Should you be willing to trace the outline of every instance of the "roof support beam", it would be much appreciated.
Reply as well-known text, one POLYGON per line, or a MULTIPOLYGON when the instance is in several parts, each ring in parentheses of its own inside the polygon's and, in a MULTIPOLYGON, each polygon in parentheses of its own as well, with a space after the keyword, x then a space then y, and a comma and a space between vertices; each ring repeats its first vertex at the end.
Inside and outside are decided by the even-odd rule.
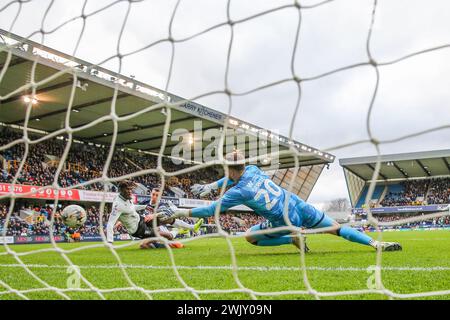
MULTIPOLYGON (((119 144, 124 145, 134 143, 148 142, 158 140, 163 138, 163 136, 158 136, 156 137, 149 138, 143 139, 136 139, 128 141, 119 144)), ((171 124, 174 123, 182 122, 188 120, 196 118, 197 117, 187 117, 189 118, 184 118, 172 121, 171 124)), ((165 122, 157 124, 150 126, 146 126, 152 128, 160 126, 164 126, 165 122)), ((216 128, 220 128, 223 126, 213 125, 215 126, 208 127, 204 127, 205 130, 216 128)), ((141 127, 141 129, 134 129, 130 131, 136 131, 144 129, 149 129, 145 127, 141 127)), ((155 150, 157 149, 151 148, 149 149, 143 149, 146 151, 155 150)), ((172 145, 168 145, 165 147, 169 147, 172 145)), ((188 133, 192 133, 195 131, 192 131, 188 133)), ((120 132, 118 133, 122 133, 124 132, 120 132)), ((102 136, 98 136, 96 137, 100 137, 102 136)))
POLYGON ((344 169, 350 172, 359 178, 366 182, 366 181, 370 180, 368 179, 363 178, 360 174, 358 174, 354 171, 352 169, 348 169, 350 168, 346 166, 343 166, 344 169))
POLYGON ((408 175, 406 175, 402 169, 395 163, 397 162, 392 162, 394 167, 404 176, 402 177, 409 178, 408 175))
POLYGON ((450 164, 444 156, 442 159, 444 162, 449 172, 450 175, 450 164))
MULTIPOLYGON (((150 148, 148 149, 142 149, 145 151, 155 152, 159 152, 159 149, 161 148, 150 148)), ((179 144, 179 142, 177 142, 172 144, 168 144, 164 147, 169 148, 173 147, 179 144)), ((202 129, 205 129, 221 128, 224 126, 220 125, 216 125, 213 127, 208 128, 206 127, 202 129)), ((242 151, 246 151, 244 152, 250 151, 250 149, 246 148, 246 149, 242 151)), ((227 135, 227 137, 231 137, 233 135, 227 135)), ((195 131, 192 131, 188 133, 192 133, 195 131)), ((269 150, 269 146, 267 146, 268 148, 269 150)), ((252 151, 254 150, 256 149, 252 149, 252 151)), ((248 145, 250 144, 245 144, 248 145)))
MULTIPOLYGON (((78 110, 90 107, 95 105, 107 102, 112 101, 112 97, 109 97, 105 98, 93 101, 78 105, 74 106, 72 106, 72 112, 74 109, 78 110)), ((30 117, 29 121, 30 120, 35 120, 38 118, 42 120, 44 118, 50 117, 56 115, 67 112, 67 109, 61 109, 63 110, 58 110, 41 115, 38 115, 34 117, 30 117)), ((127 94, 121 94, 117 96, 117 100, 130 96, 127 94)), ((86 124, 84 124, 79 125, 82 126, 86 124)))
MULTIPOLYGON (((381 167, 380 170, 378 173, 378 175, 384 179, 384 180, 388 180, 386 176, 385 175, 381 173, 381 167)), ((367 164, 368 167, 372 169, 372 171, 375 171, 375 169, 371 164, 367 164)))
MULTIPOLYGON (((306 199, 303 200, 307 201, 318 180, 323 171, 325 167, 324 163, 319 165, 313 165, 311 169, 312 169, 317 166, 321 166, 320 172, 318 174, 316 179, 315 179, 310 191, 309 192, 306 199)), ((302 190, 300 189, 299 193, 301 193, 302 190)))
MULTIPOLYGON (((144 126, 139 126, 139 128, 126 129, 124 130, 118 131, 118 135, 121 134, 132 132, 137 132, 141 130, 154 128, 165 125, 165 122, 160 122, 155 124, 144 126)), ((196 119, 196 117, 192 116, 188 116, 190 117, 180 118, 182 119, 173 120, 169 123, 177 123, 190 120, 196 119)), ((95 139, 100 138, 105 136, 105 134, 100 134, 102 135, 91 136, 93 137, 89 137, 86 139, 95 139)), ((121 143, 122 144, 133 143, 134 140, 133 140, 121 143)), ((149 141, 149 139, 141 139, 143 140, 138 140, 138 142, 149 141)), ((107 136, 109 136, 113 134, 114 133, 107 133, 106 137, 107 136)), ((150 138, 153 139, 157 139, 162 137, 157 137, 155 138, 150 138)), ((122 116, 126 116, 128 115, 124 115, 122 116)))
MULTIPOLYGON (((28 61, 30 61, 22 58, 18 58, 14 60, 9 63, 8 68, 10 68, 14 66, 22 64, 28 61)), ((2 70, 6 64, 6 63, 0 65, 0 70, 2 70)))
MULTIPOLYGON (((328 163, 319 158, 315 158, 317 159, 310 159, 303 161, 299 161, 299 168, 301 167, 308 166, 323 165, 328 163)), ((282 169, 287 168, 287 169, 295 167, 292 162, 280 162, 278 169, 282 169)), ((169 151, 170 152, 165 152, 164 151, 163 156, 172 156, 171 152, 169 151)), ((159 149, 151 149, 152 150, 154 150, 150 152, 159 153, 159 149)), ((149 149, 145 150, 142 151, 149 151, 151 150, 149 149)))
MULTIPOLYGON (((39 94, 44 93, 62 88, 73 85, 73 80, 72 80, 60 83, 47 87, 46 87, 36 90, 36 94, 39 94)), ((2 101, 2 104, 5 104, 13 102, 21 99, 23 95, 24 94, 20 94, 9 98, 2 101)), ((14 124, 21 123, 23 120, 20 121, 12 122, 7 124, 14 124)))
POLYGON ((417 159, 416 161, 427 176, 430 177, 431 175, 427 169, 425 167, 421 161, 417 159))
MULTIPOLYGON (((302 191, 303 187, 305 184, 313 168, 313 166, 311 165, 306 176, 303 181, 299 189, 299 194, 302 191)), ((301 168, 297 173, 297 175, 299 171, 300 173, 301 168)), ((310 192, 312 190, 311 188, 310 192)), ((306 199, 305 200, 306 202, 306 199)))

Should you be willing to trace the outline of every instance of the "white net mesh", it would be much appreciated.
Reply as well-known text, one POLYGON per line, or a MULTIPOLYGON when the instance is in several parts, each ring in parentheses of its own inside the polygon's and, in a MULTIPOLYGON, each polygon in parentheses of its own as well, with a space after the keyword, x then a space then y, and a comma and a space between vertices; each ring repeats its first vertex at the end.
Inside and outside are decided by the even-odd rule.
MULTIPOLYGON (((365 38, 366 56, 363 61, 323 72, 314 76, 304 77, 299 73, 296 61, 301 43, 300 34, 304 13, 328 6, 335 1, 331 0, 305 4, 301 1, 294 1, 281 5, 275 5, 263 11, 235 19, 231 14, 232 0, 225 3, 225 18, 222 22, 213 24, 182 38, 177 38, 172 31, 179 7, 188 1, 176 1, 169 12, 160 12, 159 29, 166 28, 167 36, 154 40, 150 34, 147 43, 138 43, 132 51, 122 46, 127 24, 133 23, 139 8, 133 9, 144 1, 119 0, 103 4, 95 9, 88 9, 91 1, 80 1, 78 12, 66 12, 62 10, 60 1, 40 1, 42 13, 30 13, 27 8, 38 1, 1 1, 0 14, 9 17, 8 32, 13 32, 25 21, 38 21, 36 29, 27 36, 45 44, 48 36, 69 37, 65 29, 74 24, 80 26, 76 34, 69 34, 75 44, 71 54, 76 57, 80 44, 88 36, 86 30, 90 21, 120 6, 123 15, 114 18, 113 31, 106 35, 114 34, 115 54, 95 63, 98 67, 114 62, 120 75, 124 63, 160 44, 169 45, 170 51, 168 74, 164 75, 164 91, 159 92, 161 102, 124 116, 119 116, 116 111, 116 104, 122 84, 116 83, 113 98, 109 102, 110 113, 75 129, 70 124, 70 116, 73 110, 73 102, 76 90, 79 86, 79 68, 66 61, 67 67, 42 79, 36 79, 36 67, 44 60, 37 53, 27 81, 14 90, 0 96, 0 103, 28 91, 32 98, 42 87, 51 85, 53 80, 71 74, 72 90, 70 100, 66 102, 66 118, 63 128, 37 139, 30 138, 28 130, 33 104, 32 100, 27 103, 25 120, 22 124, 23 137, 0 146, 0 151, 7 150, 17 145, 23 145, 24 152, 15 174, 12 184, 18 184, 18 180, 25 167, 32 147, 62 135, 66 135, 66 145, 55 174, 51 188, 61 190, 58 180, 70 150, 74 134, 108 121, 112 123, 113 133, 103 170, 98 177, 67 188, 75 189, 100 183, 105 186, 109 183, 149 174, 158 175, 163 186, 168 178, 195 171, 216 164, 222 165, 227 175, 228 171, 223 156, 226 126, 222 132, 218 160, 189 167, 171 173, 164 169, 162 160, 168 137, 172 109, 188 101, 195 101, 219 94, 226 96, 228 117, 232 115, 234 98, 245 96, 284 84, 292 84, 295 89, 289 93, 295 97, 294 110, 286 119, 290 122, 288 132, 291 139, 301 108, 303 85, 349 70, 364 67, 372 68, 376 79, 367 112, 365 125, 367 133, 367 138, 331 147, 324 151, 329 152, 366 143, 372 144, 380 155, 380 146, 414 138, 431 132, 444 131, 449 128, 450 124, 441 125, 398 137, 382 140, 373 134, 371 119, 380 83, 380 68, 395 65, 403 61, 449 48, 450 44, 445 43, 422 50, 407 53, 400 57, 387 61, 378 61, 373 54, 371 43, 377 18, 378 1, 372 1, 372 11, 365 38), (290 62, 290 77, 272 79, 266 83, 239 90, 233 89, 230 85, 231 56, 234 50, 240 51, 233 45, 238 32, 237 28, 253 21, 283 11, 289 11, 294 14, 289 26, 294 28, 291 49, 287 58, 290 62), (198 40, 225 27, 228 33, 224 67, 223 86, 174 103, 163 93, 170 90, 177 50, 184 43, 198 40), (113 157, 120 123, 161 108, 166 109, 166 119, 156 168, 138 170, 124 176, 112 177, 107 174, 113 157), (46 22, 54 10, 59 10, 61 21, 48 28, 46 22)), ((189 242, 219 236, 226 240, 231 260, 231 266, 215 267, 231 270, 237 288, 232 289, 202 290, 190 286, 179 271, 189 268, 201 270, 215 268, 201 265, 194 267, 178 266, 172 248, 167 246, 170 262, 167 267, 146 266, 150 269, 170 268, 181 286, 177 288, 149 289, 138 285, 128 273, 134 268, 142 268, 123 263, 117 250, 137 245, 133 242, 111 245, 107 243, 102 229, 102 243, 67 249, 62 248, 54 239, 54 234, 50 231, 51 247, 32 251, 17 252, 13 246, 4 243, 4 251, 0 255, 13 257, 16 262, 10 268, 21 268, 39 283, 39 287, 17 289, 8 284, 8 279, 0 279, 0 285, 5 289, 0 295, 14 294, 23 299, 28 299, 30 293, 50 291, 65 299, 70 299, 70 292, 92 292, 102 299, 110 292, 135 291, 144 294, 146 298, 152 299, 154 294, 172 292, 190 293, 196 299, 205 294, 243 293, 252 299, 268 296, 309 295, 315 298, 364 294, 381 294, 391 298, 408 298, 449 295, 450 290, 402 294, 384 287, 381 275, 382 253, 379 249, 376 256, 375 279, 376 289, 350 290, 327 292, 316 290, 310 283, 307 271, 315 269, 306 265, 304 251, 300 250, 300 266, 292 269, 301 272, 306 290, 256 291, 245 286, 240 280, 239 271, 253 268, 238 266, 235 248, 231 239, 242 236, 231 235, 220 227, 219 212, 215 212, 215 221, 218 227, 217 233, 183 240, 189 242), (105 247, 109 249, 128 284, 124 287, 101 288, 83 276, 83 269, 103 267, 101 266, 78 266, 71 259, 71 253, 105 247), (34 271, 41 267, 64 268, 69 265, 86 287, 56 287, 43 279, 34 271), (27 256, 43 255, 56 252, 68 265, 32 265, 25 262, 27 256)), ((449 215, 445 212, 390 222, 380 222, 372 216, 371 209, 367 209, 368 222, 375 226, 389 226, 449 215)), ((13 50, 18 48, 17 42, 8 42, 5 34, 0 50, 7 53, 7 58, 0 71, 0 85, 12 61, 13 50)), ((9 209, 6 216, 5 225, 10 221, 17 198, 24 197, 11 190, 8 194, 2 195, 0 199, 9 199, 9 209)), ((366 199, 367 208, 375 187, 380 168, 378 160, 366 199)), ((296 170, 299 170, 298 159, 305 155, 293 147, 288 152, 296 158, 296 170)), ((259 233, 287 230, 301 232, 293 225, 259 233)), ((307 230, 306 233, 319 233, 331 228, 307 230)), ((102 50, 89 38, 93 50, 102 50)), ((100 207, 100 213, 106 210, 104 200, 100 207)), ((7 236, 7 228, 3 228, 3 237, 7 236)), ((100 225, 103 225, 103 214, 100 214, 100 225)), ((164 237, 156 239, 168 243, 164 237)), ((55 220, 52 214, 50 227, 55 220)), ((378 240, 383 238, 380 230, 378 240)), ((298 175, 292 174, 292 180, 298 175)))

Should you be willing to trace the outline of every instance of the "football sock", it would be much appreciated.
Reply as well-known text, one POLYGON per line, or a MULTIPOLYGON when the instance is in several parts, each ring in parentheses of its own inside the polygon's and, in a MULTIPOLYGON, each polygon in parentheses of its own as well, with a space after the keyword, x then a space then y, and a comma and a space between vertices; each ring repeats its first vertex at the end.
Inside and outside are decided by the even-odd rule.
POLYGON ((373 239, 365 234, 353 228, 346 226, 342 226, 339 231, 339 235, 345 239, 350 241, 355 242, 366 245, 371 245, 372 242, 373 244, 373 239))
POLYGON ((256 242, 258 243, 255 243, 259 246, 277 246, 287 244, 292 244, 293 242, 293 240, 291 236, 290 235, 286 235, 284 236, 283 236, 275 238, 263 239, 256 242))

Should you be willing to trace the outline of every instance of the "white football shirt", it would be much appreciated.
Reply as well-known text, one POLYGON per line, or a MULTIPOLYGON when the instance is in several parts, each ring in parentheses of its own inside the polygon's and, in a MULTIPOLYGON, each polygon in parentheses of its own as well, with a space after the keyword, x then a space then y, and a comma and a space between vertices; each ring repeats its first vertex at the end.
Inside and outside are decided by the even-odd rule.
POLYGON ((146 205, 135 205, 131 199, 127 200, 120 195, 118 195, 115 199, 113 203, 112 210, 109 217, 107 225, 107 241, 111 243, 114 241, 114 227, 118 219, 123 224, 130 234, 134 234, 137 230, 139 223, 140 219, 140 215, 135 210, 142 210, 146 208, 146 205))

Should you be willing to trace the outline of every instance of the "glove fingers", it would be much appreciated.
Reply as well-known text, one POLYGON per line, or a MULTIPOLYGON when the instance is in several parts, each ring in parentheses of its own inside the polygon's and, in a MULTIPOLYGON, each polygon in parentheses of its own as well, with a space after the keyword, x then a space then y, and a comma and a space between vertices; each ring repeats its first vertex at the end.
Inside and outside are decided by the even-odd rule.
POLYGON ((191 188, 191 192, 195 195, 197 195, 201 193, 203 188, 203 186, 199 184, 194 184, 191 188))

